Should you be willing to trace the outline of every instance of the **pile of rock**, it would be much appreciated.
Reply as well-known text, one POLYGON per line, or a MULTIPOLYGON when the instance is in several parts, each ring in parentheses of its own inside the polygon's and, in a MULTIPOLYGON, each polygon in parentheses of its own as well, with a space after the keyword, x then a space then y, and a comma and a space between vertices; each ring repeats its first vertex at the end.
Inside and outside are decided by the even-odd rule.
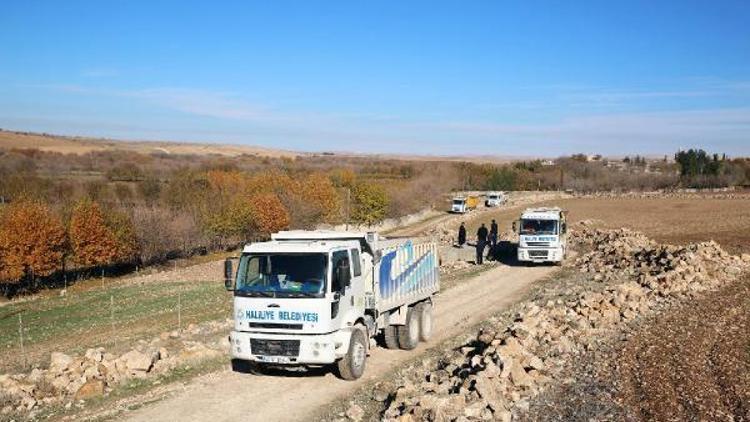
POLYGON ((51 353, 49 367, 45 369, 36 368, 27 374, 0 375, 0 390, 2 394, 2 405, 0 415, 7 415, 14 412, 25 414, 34 409, 53 404, 83 400, 109 393, 114 387, 126 380, 150 377, 165 373, 180 365, 226 355, 229 345, 223 334, 215 341, 207 343, 187 339, 192 335, 198 335, 226 330, 230 322, 224 321, 212 321, 201 325, 192 324, 184 331, 166 332, 148 342, 142 341, 133 349, 118 356, 108 352, 102 347, 89 349, 81 356, 72 356, 58 352, 51 353), (175 345, 172 352, 162 345, 168 339, 175 345))
POLYGON ((682 246, 665 245, 657 244, 641 234, 626 229, 614 230, 591 230, 585 229, 576 236, 578 243, 588 243, 593 245, 593 250, 577 259, 575 264, 584 272, 593 273, 595 281, 601 281, 617 277, 625 277, 637 280, 642 285, 663 295, 706 290, 713 287, 727 277, 736 277, 750 261, 749 255, 734 256, 724 251, 717 243, 712 241, 682 246))
POLYGON ((593 245, 593 251, 578 259, 578 266, 582 271, 609 281, 603 286, 597 283, 579 286, 567 299, 525 302, 511 324, 481 331, 461 348, 443 356, 437 363, 414 377, 406 377, 399 388, 387 395, 390 401, 383 415, 384 420, 510 420, 515 412, 522 412, 528 407, 529 399, 541 391, 560 374, 564 366, 580 353, 598 348, 601 341, 626 322, 653 311, 663 303, 664 297, 681 298, 680 292, 704 290, 733 279, 750 266, 750 257, 739 258, 729 255, 713 242, 681 247, 658 245, 640 234, 626 230, 586 230, 574 235, 578 243, 593 245))

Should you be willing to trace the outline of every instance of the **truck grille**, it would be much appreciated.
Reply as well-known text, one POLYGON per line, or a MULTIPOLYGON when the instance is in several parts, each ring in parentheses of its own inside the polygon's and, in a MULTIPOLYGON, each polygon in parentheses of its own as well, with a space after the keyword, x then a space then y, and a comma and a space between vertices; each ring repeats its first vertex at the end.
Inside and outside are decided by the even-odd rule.
POLYGON ((274 356, 297 357, 299 353, 300 340, 283 340, 261 339, 250 339, 251 347, 251 353, 256 355, 269 356, 274 356))
POLYGON ((526 242, 527 245, 531 247, 548 247, 550 246, 550 242, 546 242, 530 241, 531 242, 526 242))
POLYGON ((528 254, 530 258, 547 258, 548 256, 548 251, 544 250, 530 250, 529 249, 528 254))

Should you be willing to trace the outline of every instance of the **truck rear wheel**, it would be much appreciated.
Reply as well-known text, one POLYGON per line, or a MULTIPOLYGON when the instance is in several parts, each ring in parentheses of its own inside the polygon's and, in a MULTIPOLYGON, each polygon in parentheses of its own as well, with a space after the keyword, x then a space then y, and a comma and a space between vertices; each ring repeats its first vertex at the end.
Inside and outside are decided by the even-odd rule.
POLYGON ((400 349, 399 343, 397 326, 393 325, 386 325, 383 331, 384 340, 386 348, 391 349, 400 349))
POLYGON ((418 310, 419 320, 419 339, 424 342, 428 341, 431 337, 433 329, 432 322, 432 304, 429 302, 422 302, 417 306, 418 310))
POLYGON ((365 329, 360 326, 356 326, 352 333, 347 354, 337 362, 338 375, 345 380, 355 380, 361 377, 364 372, 366 364, 367 348, 367 340, 365 336, 365 329))
POLYGON ((407 312, 406 323, 402 326, 398 326, 398 338, 400 347, 405 350, 412 350, 418 345, 419 339, 419 327, 420 329, 419 314, 415 307, 409 307, 407 312))

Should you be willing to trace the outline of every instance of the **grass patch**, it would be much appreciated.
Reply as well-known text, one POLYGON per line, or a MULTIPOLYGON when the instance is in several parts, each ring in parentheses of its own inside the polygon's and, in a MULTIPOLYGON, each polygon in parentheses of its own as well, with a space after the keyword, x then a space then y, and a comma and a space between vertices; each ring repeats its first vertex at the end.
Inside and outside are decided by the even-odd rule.
POLYGON ((182 326, 193 323, 226 318, 230 315, 231 297, 219 282, 175 281, 166 283, 124 284, 70 293, 65 296, 48 296, 15 304, 9 304, 0 309, 0 349, 6 357, 0 364, 0 372, 22 369, 24 359, 20 352, 19 324, 18 315, 23 319, 24 344, 28 365, 45 365, 50 351, 64 351, 70 353, 79 353, 90 347, 104 346, 111 350, 117 345, 125 346, 135 340, 156 335, 161 332, 178 328, 178 302, 180 310, 182 326))

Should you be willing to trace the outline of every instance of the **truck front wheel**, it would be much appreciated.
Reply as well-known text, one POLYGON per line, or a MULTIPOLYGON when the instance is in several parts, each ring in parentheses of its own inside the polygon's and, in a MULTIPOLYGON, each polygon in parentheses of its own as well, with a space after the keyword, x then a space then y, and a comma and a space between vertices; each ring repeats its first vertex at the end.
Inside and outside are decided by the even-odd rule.
POLYGON ((231 363, 232 369, 235 372, 256 375, 263 375, 263 371, 264 369, 262 365, 256 362, 249 361, 240 359, 232 359, 231 363))
POLYGON ((356 326, 352 333, 347 354, 337 362, 338 375, 345 380, 355 380, 361 377, 364 372, 366 364, 367 346, 364 327, 356 326))
POLYGON ((420 319, 416 307, 408 307, 406 322, 404 326, 398 326, 398 334, 400 347, 405 350, 412 350, 418 345, 419 339, 420 319))

